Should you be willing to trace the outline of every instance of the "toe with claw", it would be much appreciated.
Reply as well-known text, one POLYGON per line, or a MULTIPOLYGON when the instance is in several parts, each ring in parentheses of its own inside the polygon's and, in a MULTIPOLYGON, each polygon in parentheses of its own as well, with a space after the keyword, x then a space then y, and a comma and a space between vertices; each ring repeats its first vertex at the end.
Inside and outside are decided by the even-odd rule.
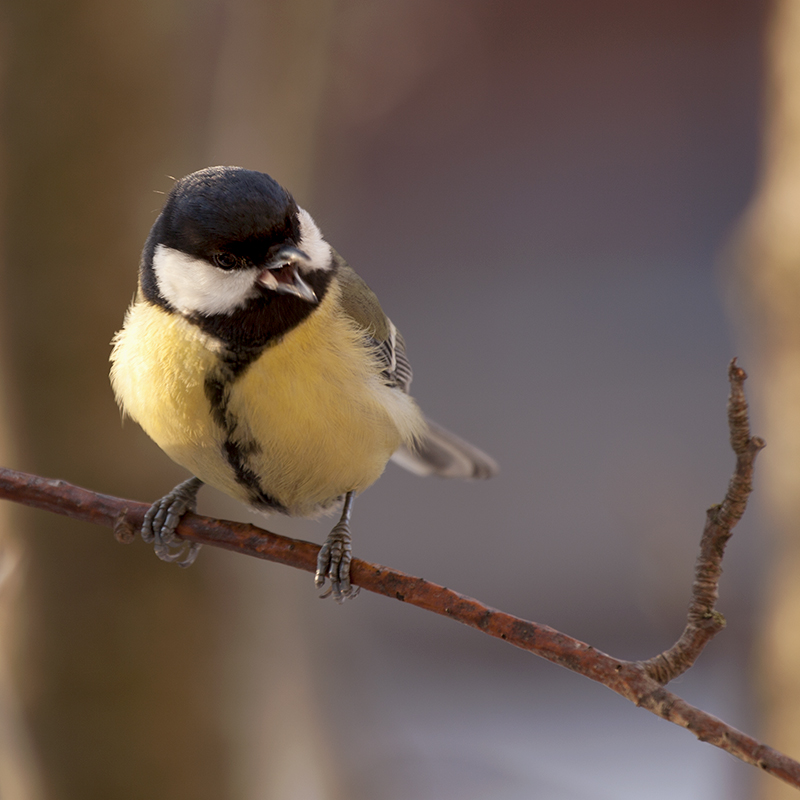
POLYGON ((175 532, 183 515, 187 512, 195 510, 198 492, 203 484, 200 479, 193 477, 177 486, 169 493, 154 503, 146 513, 142 529, 142 537, 145 542, 153 542, 156 556, 164 561, 177 563, 180 567, 187 567, 194 563, 201 544, 183 541, 175 532))
POLYGON ((335 601, 341 604, 346 600, 356 597, 360 591, 359 587, 352 586, 350 580, 350 567, 352 558, 351 537, 349 527, 350 515, 354 493, 349 491, 345 497, 343 511, 340 519, 327 538, 318 555, 315 583, 317 588, 323 587, 327 578, 331 582, 328 589, 321 597, 332 596, 335 601))

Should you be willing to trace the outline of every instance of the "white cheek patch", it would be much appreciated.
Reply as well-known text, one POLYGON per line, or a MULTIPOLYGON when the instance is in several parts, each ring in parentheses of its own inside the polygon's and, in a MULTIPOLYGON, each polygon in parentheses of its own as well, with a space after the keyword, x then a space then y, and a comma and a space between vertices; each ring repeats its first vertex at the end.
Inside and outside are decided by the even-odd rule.
POLYGON ((204 260, 193 257, 159 243, 155 250, 153 258, 153 268, 160 294, 179 312, 185 315, 199 313, 208 315, 232 313, 257 294, 255 283, 258 273, 257 269, 223 271, 204 260))
POLYGON ((297 247, 309 256, 310 263, 302 265, 305 271, 314 270, 329 270, 331 265, 331 247, 323 238, 320 230, 309 213, 302 208, 298 208, 298 218, 300 230, 300 240, 297 247))

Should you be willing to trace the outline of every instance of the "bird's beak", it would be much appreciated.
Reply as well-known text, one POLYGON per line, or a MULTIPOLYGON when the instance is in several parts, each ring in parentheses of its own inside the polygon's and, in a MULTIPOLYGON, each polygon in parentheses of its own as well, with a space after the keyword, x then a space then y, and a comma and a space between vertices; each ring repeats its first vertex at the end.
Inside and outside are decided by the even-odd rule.
POLYGON ((299 274, 299 265, 309 263, 311 259, 302 251, 293 247, 286 247, 279 252, 273 261, 273 265, 262 270, 257 279, 258 284, 269 290, 282 294, 292 295, 311 303, 317 303, 318 299, 313 289, 299 274))

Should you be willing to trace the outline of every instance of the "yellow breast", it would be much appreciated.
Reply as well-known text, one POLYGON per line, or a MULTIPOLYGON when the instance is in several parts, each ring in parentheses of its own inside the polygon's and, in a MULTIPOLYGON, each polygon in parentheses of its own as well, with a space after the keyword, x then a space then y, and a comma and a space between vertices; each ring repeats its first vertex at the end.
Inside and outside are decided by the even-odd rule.
POLYGON ((170 457, 205 482, 245 502, 252 500, 230 460, 230 439, 244 457, 247 470, 257 477, 260 488, 292 514, 310 515, 349 490, 362 491, 379 477, 392 453, 402 442, 410 443, 425 424, 412 398, 381 383, 379 366, 363 340, 363 334, 338 308, 338 289, 334 284, 319 307, 304 322, 266 350, 243 373, 226 385, 224 396, 227 432, 213 416, 206 380, 220 370, 220 345, 185 319, 146 302, 134 302, 113 345, 111 379, 118 403, 170 457))

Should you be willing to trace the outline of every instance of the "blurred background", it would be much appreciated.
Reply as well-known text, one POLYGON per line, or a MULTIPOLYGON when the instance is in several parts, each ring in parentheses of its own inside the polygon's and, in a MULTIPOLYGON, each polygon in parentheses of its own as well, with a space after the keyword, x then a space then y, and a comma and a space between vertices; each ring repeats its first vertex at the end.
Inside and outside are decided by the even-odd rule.
MULTIPOLYGON (((705 508, 722 499, 733 465, 725 417, 727 363, 736 354, 748 372, 755 431, 767 438, 751 507, 728 548, 719 606, 729 625, 673 689, 685 699, 800 758, 800 535, 800 268, 800 10, 794 0, 559 0, 161 0, 154 2, 6 0, 0 24, 0 91, 3 97, 0 436, 1 463, 117 495, 152 501, 185 477, 132 422, 122 424, 107 381, 109 345, 135 289, 139 251, 173 178, 211 164, 234 164, 268 172, 295 193, 334 245, 370 284, 404 334, 415 372, 414 393, 428 414, 495 455, 503 471, 485 485, 420 480, 393 466, 354 506, 354 554, 438 582, 512 613, 556 627, 620 658, 647 658, 669 646, 682 630, 705 508)), ((0 509, 0 795, 5 800, 131 799, 470 800, 784 797, 780 784, 585 679, 445 620, 368 593, 341 607, 317 599, 310 575, 206 547, 190 571, 163 564, 140 542, 122 548, 107 531, 4 504, 0 509)), ((261 519, 206 488, 198 509, 321 543, 328 523, 261 519)))

